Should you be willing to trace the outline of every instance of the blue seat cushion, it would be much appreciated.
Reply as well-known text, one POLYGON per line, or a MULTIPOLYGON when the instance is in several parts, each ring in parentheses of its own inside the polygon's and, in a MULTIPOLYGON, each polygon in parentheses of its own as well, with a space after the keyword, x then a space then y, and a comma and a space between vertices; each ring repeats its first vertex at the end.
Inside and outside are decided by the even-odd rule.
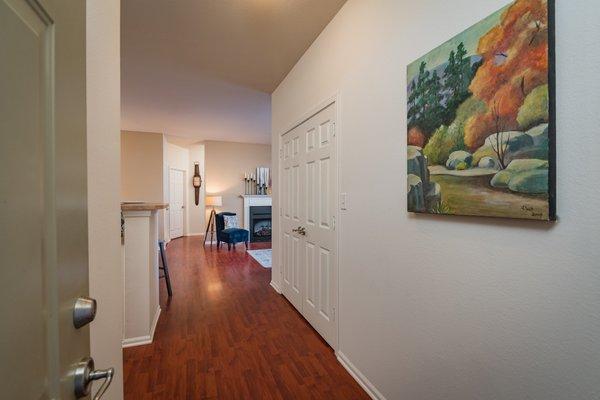
POLYGON ((248 241, 249 235, 249 231, 239 228, 228 228, 230 229, 225 229, 221 231, 221 239, 226 242, 231 243, 243 242, 248 241))

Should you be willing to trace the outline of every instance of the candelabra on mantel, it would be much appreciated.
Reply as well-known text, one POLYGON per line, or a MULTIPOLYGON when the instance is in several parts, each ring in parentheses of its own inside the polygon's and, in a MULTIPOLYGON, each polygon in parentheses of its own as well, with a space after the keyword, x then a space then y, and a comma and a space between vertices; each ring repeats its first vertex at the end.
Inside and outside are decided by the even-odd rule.
POLYGON ((259 167, 256 169, 256 173, 244 173, 245 195, 268 195, 269 190, 271 181, 270 180, 270 169, 265 167, 259 167))

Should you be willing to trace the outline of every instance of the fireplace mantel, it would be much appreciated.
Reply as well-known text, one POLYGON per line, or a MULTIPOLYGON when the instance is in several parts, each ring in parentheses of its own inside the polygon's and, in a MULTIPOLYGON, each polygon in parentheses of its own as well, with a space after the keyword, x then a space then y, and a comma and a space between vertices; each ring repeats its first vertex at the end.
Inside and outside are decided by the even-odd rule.
POLYGON ((251 206, 272 206, 272 200, 271 196, 267 195, 240 195, 243 199, 244 205, 243 217, 244 223, 244 229, 249 230, 250 228, 250 223, 249 218, 250 214, 249 210, 251 206))

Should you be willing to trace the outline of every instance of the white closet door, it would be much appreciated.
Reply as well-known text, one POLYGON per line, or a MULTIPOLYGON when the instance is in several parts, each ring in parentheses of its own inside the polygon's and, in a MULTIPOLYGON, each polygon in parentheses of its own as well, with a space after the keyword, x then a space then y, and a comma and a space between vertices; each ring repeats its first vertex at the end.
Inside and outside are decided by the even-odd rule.
POLYGON ((286 297, 300 312, 302 308, 303 284, 303 269, 304 259, 302 249, 302 237, 295 231, 303 222, 302 192, 304 153, 304 138, 301 131, 301 126, 283 136, 282 179, 282 228, 283 284, 283 292, 286 297))
POLYGON ((170 200, 169 204, 170 236, 172 239, 182 237, 184 232, 184 179, 184 172, 180 170, 172 169, 170 171, 170 200))
POLYGON ((303 158, 305 174, 302 202, 304 203, 305 217, 301 224, 306 230, 303 243, 303 249, 305 257, 305 286, 303 314, 310 323, 326 340, 329 344, 335 347, 336 329, 334 318, 337 295, 336 246, 335 221, 337 183, 335 141, 335 106, 331 105, 309 120, 304 128, 306 139, 305 154, 303 158))
POLYGON ((335 229, 337 186, 337 172, 335 122, 335 103, 327 107, 293 130, 283 136, 282 145, 281 198, 282 206, 283 288, 283 293, 333 348, 336 344, 337 334, 337 325, 335 321, 335 310, 337 298, 337 243, 335 229))

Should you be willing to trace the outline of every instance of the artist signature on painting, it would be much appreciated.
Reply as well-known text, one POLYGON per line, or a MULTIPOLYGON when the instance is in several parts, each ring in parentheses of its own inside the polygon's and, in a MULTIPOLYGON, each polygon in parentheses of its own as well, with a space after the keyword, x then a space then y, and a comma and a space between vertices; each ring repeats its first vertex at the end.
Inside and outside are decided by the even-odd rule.
POLYGON ((526 205, 522 205, 521 210, 526 213, 535 218, 541 218, 543 215, 543 213, 536 211, 534 207, 526 205))

